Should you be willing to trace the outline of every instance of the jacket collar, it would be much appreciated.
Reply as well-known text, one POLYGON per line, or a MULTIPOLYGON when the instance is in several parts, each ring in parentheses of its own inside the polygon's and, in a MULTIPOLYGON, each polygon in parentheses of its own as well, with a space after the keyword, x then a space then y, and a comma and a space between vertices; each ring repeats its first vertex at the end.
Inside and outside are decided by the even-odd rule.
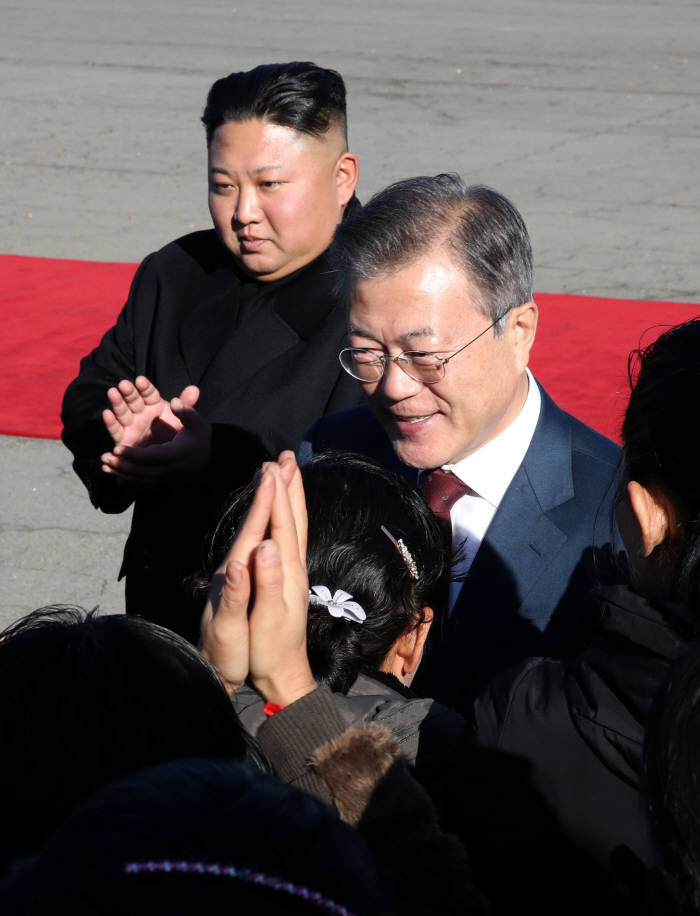
MULTIPOLYGON (((215 369, 219 356, 234 333, 234 307, 244 278, 233 257, 224 249, 212 232, 212 242, 219 247, 219 256, 203 270, 198 282, 188 294, 195 303, 183 320, 180 330, 180 348, 192 382, 199 385, 204 375, 215 369)), ((253 302, 265 300, 278 320, 270 323, 265 341, 266 359, 272 359, 295 344, 300 339, 309 341, 320 333, 337 304, 334 292, 334 277, 325 252, 309 264, 290 275, 272 283, 259 283, 253 302)))
MULTIPOLYGON (((700 621, 692 610, 677 602, 652 603, 637 593, 628 584, 598 588, 592 593, 588 609, 587 625, 595 628, 596 634, 607 634, 623 637, 632 643, 670 660, 687 643, 696 638, 700 630, 700 621)), ((589 650, 595 653, 595 641, 589 650)))
POLYGON ((574 486, 572 464, 572 431, 564 415, 540 385, 539 387, 541 399, 540 414, 533 438, 537 448, 529 448, 525 455, 522 464, 533 492, 542 510, 547 512, 574 497, 574 486), (556 475, 551 472, 552 466, 557 468, 556 475), (543 455, 548 455, 546 462, 541 459, 543 455))

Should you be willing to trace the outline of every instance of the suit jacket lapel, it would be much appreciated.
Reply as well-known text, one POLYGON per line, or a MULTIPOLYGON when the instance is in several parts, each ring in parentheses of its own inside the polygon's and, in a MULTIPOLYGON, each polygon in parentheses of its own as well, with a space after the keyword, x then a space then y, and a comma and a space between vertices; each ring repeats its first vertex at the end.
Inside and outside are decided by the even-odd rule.
POLYGON ((571 463, 571 433, 551 399, 541 390, 542 402, 540 417, 528 451, 509 486, 489 527, 470 570, 464 598, 487 599, 495 606, 490 618, 503 619, 519 611, 530 590, 537 582, 542 570, 549 564, 566 542, 567 536, 549 516, 549 512, 575 496, 571 463))
POLYGON ((547 623, 538 620, 533 610, 523 615, 523 602, 566 542, 567 536, 546 513, 574 496, 571 466, 571 433, 551 399, 540 389, 543 398, 540 417, 528 451, 505 494, 481 544, 449 619, 431 675, 430 684, 438 695, 457 695, 456 687, 497 641, 499 633, 516 616, 521 616, 538 629, 542 630, 547 623))

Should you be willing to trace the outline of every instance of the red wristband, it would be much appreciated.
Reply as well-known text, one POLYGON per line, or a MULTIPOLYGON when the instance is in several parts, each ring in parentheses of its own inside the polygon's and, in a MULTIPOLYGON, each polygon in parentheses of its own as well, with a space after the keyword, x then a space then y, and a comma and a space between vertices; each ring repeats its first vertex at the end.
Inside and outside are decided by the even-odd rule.
POLYGON ((281 710, 286 708, 282 705, 269 702, 263 706, 263 711, 266 716, 272 716, 281 710))

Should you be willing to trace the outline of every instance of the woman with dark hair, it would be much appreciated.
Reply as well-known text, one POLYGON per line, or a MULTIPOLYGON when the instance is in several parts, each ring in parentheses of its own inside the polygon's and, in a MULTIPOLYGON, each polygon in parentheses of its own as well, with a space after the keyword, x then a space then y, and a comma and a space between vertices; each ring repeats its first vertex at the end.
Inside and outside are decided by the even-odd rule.
MULTIPOLYGON (((439 609, 450 578, 454 558, 445 548, 438 524, 420 492, 406 480, 365 457, 343 452, 326 452, 300 467, 308 529, 305 551, 308 578, 307 653, 314 681, 333 690, 337 707, 347 725, 371 721, 385 727, 400 741, 402 753, 419 779, 430 791, 445 783, 445 761, 457 756, 465 731, 465 720, 457 713, 428 698, 415 696, 409 689, 425 651, 429 651, 431 626, 440 626, 433 609, 439 609)), ((216 569, 230 548, 255 492, 255 483, 238 492, 217 526, 209 550, 210 569, 216 569)), ((263 698, 248 684, 235 691, 233 702, 244 726, 256 737, 265 721, 263 698)))
MULTIPOLYGON (((236 698, 247 681, 265 703, 257 738, 279 777, 333 805, 343 820, 360 828, 391 878, 399 913, 483 913, 487 905, 472 883, 468 856, 456 838, 443 832, 430 799, 408 770, 403 738, 378 724, 378 716, 357 717, 339 703, 343 696, 316 682, 307 651, 307 621, 310 591, 306 565, 308 519, 302 476, 291 451, 264 466, 235 538, 211 578, 202 624, 201 651, 216 667, 230 694, 236 698), (419 855, 422 867, 413 868, 419 855)), ((365 611, 350 595, 341 598, 336 592, 323 601, 343 609, 359 624, 365 611)), ((394 541, 389 539, 414 579, 413 555, 394 541)), ((425 710, 410 723, 407 731, 415 733, 425 710)), ((382 698, 373 697, 370 705, 375 711, 382 698)), ((386 724, 390 729, 393 716, 386 716, 386 724)), ((412 702, 400 697, 407 709, 412 702)))
POLYGON ((514 901, 501 878, 517 862, 519 895, 526 887, 553 902, 552 908, 608 903, 617 911, 644 866, 654 866, 657 856, 646 808, 642 780, 643 745, 654 697, 676 655, 700 632, 700 477, 697 466, 700 438, 700 318, 666 331, 653 343, 630 357, 631 394, 622 429, 623 461, 617 503, 617 517, 629 568, 630 585, 603 589, 590 595, 587 605, 590 634, 578 655, 570 660, 530 659, 494 681, 474 705, 474 729, 479 744, 525 760, 530 768, 534 791, 555 816, 560 834, 558 849, 571 868, 553 869, 551 836, 542 836, 531 821, 512 828, 519 841, 507 856, 500 837, 492 837, 490 884, 506 908, 514 901))
MULTIPOLYGON (((301 468, 308 520, 306 566, 310 583, 307 638, 309 660, 316 681, 327 685, 334 691, 347 695, 364 667, 394 675, 399 683, 409 686, 420 663, 439 602, 439 594, 450 574, 451 558, 444 552, 438 524, 419 491, 398 475, 361 456, 349 453, 329 452, 315 458, 301 468), (346 596, 332 600, 340 591, 346 596)), ((253 483, 239 492, 223 515, 214 534, 209 553, 210 568, 214 571, 226 554, 256 491, 253 483)))

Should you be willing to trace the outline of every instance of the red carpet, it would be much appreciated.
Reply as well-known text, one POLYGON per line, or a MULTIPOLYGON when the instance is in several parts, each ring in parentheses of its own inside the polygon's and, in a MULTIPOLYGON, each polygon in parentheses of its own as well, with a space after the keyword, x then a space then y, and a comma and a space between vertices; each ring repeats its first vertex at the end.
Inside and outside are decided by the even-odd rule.
MULTIPOLYGON (((125 299, 136 265, 51 259, 0 255, 2 282, 0 358, 0 434, 59 438, 61 398, 67 385, 78 372, 80 358, 91 350, 114 322, 125 299)), ((700 314, 700 304, 638 301, 540 293, 536 295, 541 314, 537 340, 530 363, 534 372, 559 405, 600 431, 616 439, 627 398, 626 365, 629 350, 653 339, 665 328, 700 314)))

